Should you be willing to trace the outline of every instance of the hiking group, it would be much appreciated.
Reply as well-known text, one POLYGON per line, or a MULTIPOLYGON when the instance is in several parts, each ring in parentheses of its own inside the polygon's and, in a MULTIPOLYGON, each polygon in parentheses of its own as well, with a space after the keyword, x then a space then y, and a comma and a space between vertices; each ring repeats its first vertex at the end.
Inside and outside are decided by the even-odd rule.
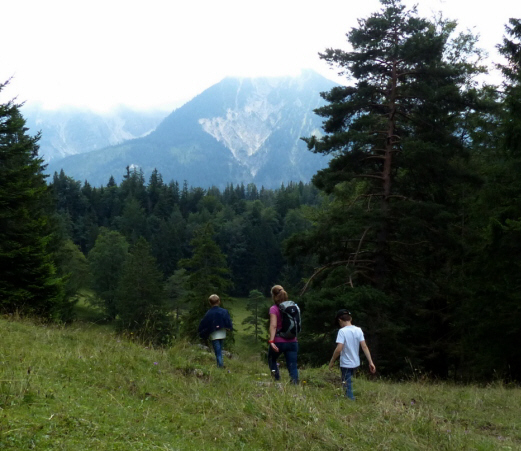
MULTIPOLYGON (((290 378, 292 384, 299 384, 299 376, 297 362, 299 346, 297 336, 301 329, 300 309, 297 304, 290 300, 287 293, 281 285, 274 285, 271 290, 271 295, 273 303, 269 310, 269 333, 268 364, 272 377, 276 380, 280 380, 279 366, 277 360, 283 353, 290 378)), ((337 359, 340 358, 340 367, 342 384, 345 390, 345 396, 351 400, 355 400, 352 384, 352 378, 360 364, 359 351, 361 347, 368 361, 370 373, 377 372, 366 343, 362 329, 352 324, 352 315, 346 308, 337 312, 335 320, 339 327, 336 342, 336 347, 329 363, 329 369, 333 369, 337 359)), ((198 331, 201 338, 211 340, 218 368, 224 368, 222 353, 227 330, 232 332, 233 328, 232 321, 228 311, 220 306, 220 297, 213 293, 208 299, 211 307, 200 322, 198 331)))

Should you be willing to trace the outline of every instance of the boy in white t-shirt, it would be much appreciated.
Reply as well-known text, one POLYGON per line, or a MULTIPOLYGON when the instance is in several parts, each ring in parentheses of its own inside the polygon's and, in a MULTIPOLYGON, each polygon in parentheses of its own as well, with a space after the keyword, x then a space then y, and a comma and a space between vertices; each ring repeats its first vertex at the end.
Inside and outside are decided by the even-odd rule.
POLYGON ((356 368, 360 366, 359 351, 360 345, 369 363, 369 368, 371 373, 376 373, 376 368, 371 357, 369 349, 365 341, 364 335, 361 329, 351 324, 352 318, 351 313, 344 309, 337 312, 336 318, 341 328, 338 333, 336 341, 337 345, 329 364, 329 369, 333 369, 335 361, 340 357, 340 365, 342 382, 346 389, 346 397, 353 400, 355 399, 352 388, 352 378, 356 368))

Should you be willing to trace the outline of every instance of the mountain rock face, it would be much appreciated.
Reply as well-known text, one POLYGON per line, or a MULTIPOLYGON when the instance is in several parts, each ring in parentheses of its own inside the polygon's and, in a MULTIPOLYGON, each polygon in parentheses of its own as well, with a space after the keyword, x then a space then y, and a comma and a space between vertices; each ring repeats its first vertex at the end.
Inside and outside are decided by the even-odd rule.
POLYGON ((26 120, 26 125, 29 129, 29 133, 33 135, 41 130, 40 149, 39 154, 47 162, 58 160, 68 156, 101 149, 143 136, 153 131, 165 116, 165 112, 138 112, 123 108, 108 113, 100 114, 90 111, 70 108, 54 110, 46 110, 36 106, 24 106, 22 111, 26 120))
POLYGON ((262 78, 227 78, 208 89, 166 117, 153 132, 144 137, 100 150, 68 157, 49 164, 48 172, 64 170, 65 174, 79 180, 87 180, 94 186, 105 185, 112 175, 118 183, 126 172, 126 167, 141 168, 147 180, 153 170, 157 169, 166 183, 175 180, 204 188, 212 186, 223 187, 227 184, 251 183, 268 188, 276 188, 291 181, 309 181, 315 172, 327 165, 329 159, 308 151, 305 143, 299 138, 321 133, 322 120, 312 112, 323 103, 320 92, 329 90, 336 84, 311 71, 305 71, 298 77, 262 78))

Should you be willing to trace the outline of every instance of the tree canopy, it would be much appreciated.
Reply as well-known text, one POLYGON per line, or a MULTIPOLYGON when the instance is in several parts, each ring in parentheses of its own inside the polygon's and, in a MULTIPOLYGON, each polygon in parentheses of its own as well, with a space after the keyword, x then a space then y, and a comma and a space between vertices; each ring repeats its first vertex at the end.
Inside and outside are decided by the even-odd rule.
MULTIPOLYGON (((317 219, 312 230, 293 238, 288 246, 291 253, 310 253, 318 257, 317 268, 305 288, 311 292, 305 306, 331 315, 331 309, 347 304, 368 327, 370 339, 383 367, 396 370, 406 358, 419 362, 431 372, 446 377, 449 369, 449 326, 457 299, 453 289, 458 283, 457 269, 464 251, 460 226, 465 219, 462 207, 465 191, 478 186, 481 180, 467 165, 472 145, 464 131, 472 117, 481 111, 480 98, 473 80, 483 71, 473 35, 464 34, 454 35, 455 23, 444 20, 431 21, 418 17, 415 8, 407 9, 399 0, 382 0, 382 9, 363 20, 347 34, 352 51, 328 49, 320 56, 352 79, 353 84, 334 88, 322 96, 329 103, 315 112, 324 117, 325 136, 305 138, 311 151, 333 154, 329 167, 317 173, 313 183, 321 190, 332 195, 333 200, 317 219), (328 309, 322 308, 326 298, 328 309)), ((316 332, 325 331, 323 323, 315 326, 316 332)))
MULTIPOLYGON (((49 191, 43 171, 43 161, 38 155, 38 145, 39 135, 29 136, 20 109, 21 105, 10 101, 0 104, 0 307, 4 312, 34 314, 49 318, 61 319, 68 309, 68 301, 65 297, 63 282, 56 272, 56 267, 49 247, 52 237, 52 230, 49 217, 52 212, 49 191)), ((0 86, 0 93, 7 84, 3 82, 0 86)))

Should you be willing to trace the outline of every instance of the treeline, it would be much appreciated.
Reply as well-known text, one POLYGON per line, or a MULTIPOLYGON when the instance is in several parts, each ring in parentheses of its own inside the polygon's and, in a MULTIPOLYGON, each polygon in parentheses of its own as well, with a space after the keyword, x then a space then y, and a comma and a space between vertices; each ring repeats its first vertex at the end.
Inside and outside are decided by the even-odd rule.
MULTIPOLYGON (((84 271, 110 319, 122 322, 126 330, 137 329, 144 312, 121 321, 136 288, 137 272, 144 270, 146 260, 149 264, 147 271, 158 270, 141 283, 159 287, 166 283, 165 289, 171 293, 162 297, 168 298, 170 307, 181 303, 190 305, 190 318, 183 317, 184 328, 189 336, 195 331, 194 324, 207 307, 205 301, 209 293, 218 292, 224 296, 247 297, 253 289, 268 294, 271 286, 280 281, 289 285, 297 285, 304 273, 288 267, 282 251, 282 242, 294 233, 309 227, 310 221, 305 219, 300 207, 304 205, 315 205, 320 201, 318 190, 309 184, 291 183, 276 190, 259 189, 253 184, 229 185, 222 191, 215 187, 207 189, 189 187, 185 181, 182 186, 176 181, 165 183, 156 169, 146 183, 142 170, 128 168, 119 187, 112 177, 104 187, 92 187, 87 181, 83 184, 62 173, 54 175, 50 187, 55 203, 63 239, 70 239, 79 250, 76 263, 86 256, 84 271), (138 268, 130 268, 127 258, 137 252, 141 255, 134 263, 138 268), (179 297, 177 290, 172 296, 172 286, 177 286, 184 295, 179 297), (194 281, 197 271, 203 272, 199 281, 194 281), (187 294, 191 294, 194 302, 190 303, 187 294), (125 276, 125 270, 134 274, 125 276)), ((130 310, 137 311, 140 298, 149 308, 151 295, 141 295, 133 301, 130 310)), ((156 310, 161 303, 157 300, 156 310)), ((165 317, 160 322, 164 326, 165 317)))
POLYGON ((381 0, 382 8, 347 33, 352 52, 329 49, 320 57, 351 77, 352 83, 322 94, 328 105, 314 111, 324 118, 324 136, 305 138, 311 151, 332 155, 329 166, 315 175, 312 184, 290 184, 275 190, 232 184, 223 189, 190 187, 175 181, 164 182, 156 170, 146 182, 141 171, 128 169, 119 187, 112 178, 103 188, 75 181, 63 173, 56 174, 46 191, 35 138, 27 137, 16 104, 2 105, 2 159, 0 180, 2 267, 7 269, 0 282, 1 306, 7 313, 22 310, 67 320, 78 289, 90 286, 97 302, 121 330, 162 343, 184 334, 193 334, 211 291, 226 296, 250 296, 253 322, 260 322, 256 300, 275 283, 281 283, 301 307, 303 318, 300 359, 320 365, 330 353, 335 334, 334 311, 349 308, 357 325, 362 326, 380 372, 389 375, 418 374, 458 380, 521 379, 521 270, 519 261, 521 239, 521 20, 511 19, 499 48, 505 60, 499 67, 505 77, 501 87, 478 82, 486 71, 475 35, 455 33, 455 23, 443 19, 425 20, 396 0, 381 0))
POLYGON ((253 184, 229 185, 221 192, 216 186, 208 189, 189 187, 185 181, 181 187, 176 180, 166 184, 157 170, 153 172, 146 184, 142 170, 128 169, 119 187, 112 177, 105 187, 93 188, 87 181, 83 184, 62 173, 55 174, 50 185, 60 219, 63 233, 75 243, 84 255, 88 255, 94 247, 103 228, 118 232, 131 247, 142 237, 149 243, 151 252, 166 279, 179 267, 179 261, 188 258, 192 252, 190 243, 198 230, 211 225, 214 231, 213 238, 226 258, 232 284, 229 295, 246 297, 253 288, 267 293, 274 282, 292 276, 285 267, 285 260, 282 253, 282 241, 291 235, 305 228, 310 224, 299 207, 303 205, 315 205, 320 201, 318 190, 309 184, 291 183, 276 190, 259 189, 253 184))

